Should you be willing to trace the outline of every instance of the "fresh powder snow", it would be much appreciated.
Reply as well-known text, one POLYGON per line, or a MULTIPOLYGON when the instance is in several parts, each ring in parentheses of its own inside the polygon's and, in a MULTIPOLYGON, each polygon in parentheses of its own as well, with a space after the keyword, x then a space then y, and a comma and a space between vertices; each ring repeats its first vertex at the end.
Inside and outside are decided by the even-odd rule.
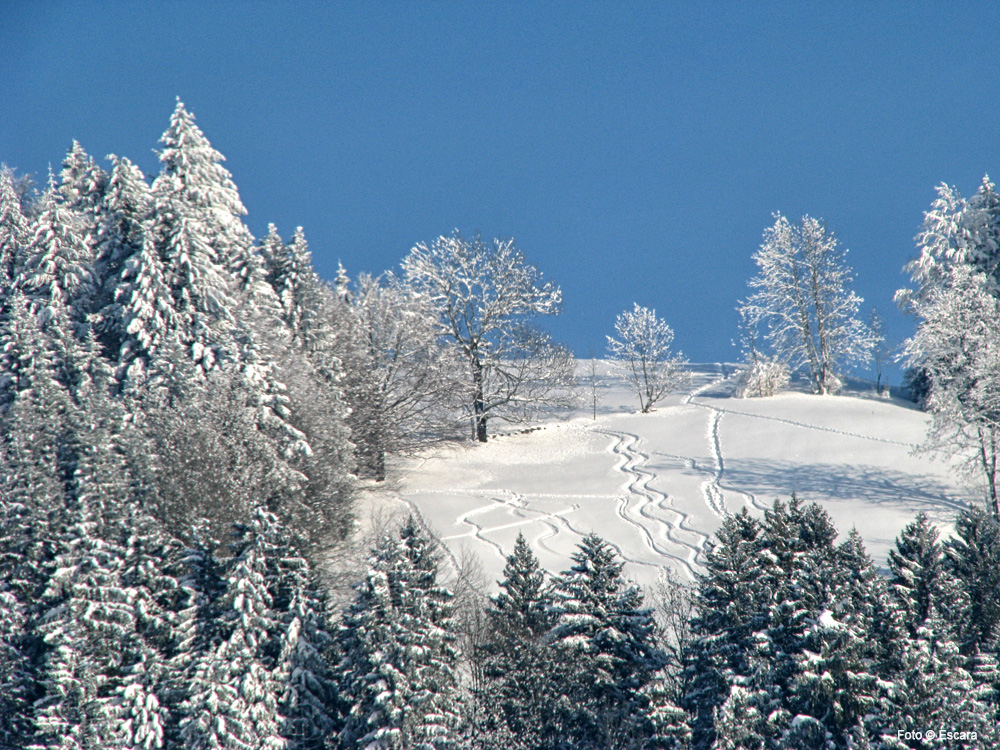
POLYGON ((736 365, 692 364, 690 382, 647 414, 640 414, 636 395, 602 362, 597 363, 598 418, 593 419, 588 361, 577 367, 587 402, 565 419, 552 419, 524 428, 515 425, 481 445, 453 444, 399 465, 399 481, 389 490, 368 493, 362 501, 370 512, 415 512, 442 541, 454 565, 469 551, 481 558, 488 581, 497 581, 519 533, 523 533, 545 569, 554 573, 566 569, 579 542, 592 531, 612 544, 626 561, 625 575, 648 587, 665 567, 687 579, 700 570, 704 547, 725 516, 746 507, 756 515, 795 492, 804 502, 817 501, 829 512, 843 538, 856 526, 878 566, 883 566, 897 534, 922 510, 947 533, 957 512, 977 496, 955 478, 948 463, 912 453, 924 437, 929 417, 907 401, 876 397, 873 388, 859 387, 836 396, 820 396, 793 389, 768 398, 735 399, 736 365))

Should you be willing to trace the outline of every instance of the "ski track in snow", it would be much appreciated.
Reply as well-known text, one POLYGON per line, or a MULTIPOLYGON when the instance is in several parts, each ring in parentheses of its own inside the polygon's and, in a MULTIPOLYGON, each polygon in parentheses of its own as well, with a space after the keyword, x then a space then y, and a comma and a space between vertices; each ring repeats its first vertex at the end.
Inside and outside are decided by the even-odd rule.
MULTIPOLYGON (((502 559, 507 559, 500 545, 484 536, 488 533, 535 523, 540 521, 550 529, 550 533, 538 536, 535 540, 541 548, 553 554, 561 554, 544 543, 559 534, 560 527, 581 540, 588 534, 573 525, 565 516, 580 509, 580 504, 570 503, 571 507, 563 511, 551 512, 529 507, 525 501, 528 497, 556 498, 568 501, 572 498, 613 499, 620 500, 620 496, 603 494, 595 495, 566 495, 547 493, 519 493, 506 489, 466 490, 464 492, 489 495, 494 502, 460 515, 457 520, 473 527, 472 533, 460 534, 441 538, 441 542, 473 537, 480 540, 496 550, 502 559), (470 516, 497 508, 497 503, 507 507, 512 516, 522 519, 511 523, 485 528, 469 520, 470 516)), ((659 569, 659 564, 637 559, 627 554, 624 548, 605 538, 606 543, 613 548, 622 559, 629 563, 659 569)), ((684 559, 676 558, 683 563, 684 559)))
POLYGON ((652 552, 662 557, 677 561, 684 566, 689 576, 693 579, 709 536, 691 526, 689 515, 673 506, 670 496, 649 486, 649 482, 655 478, 655 474, 639 466, 649 460, 649 456, 639 451, 637 447, 641 440, 639 435, 607 429, 594 429, 597 433, 606 435, 615 441, 608 449, 619 458, 615 468, 626 476, 625 489, 628 493, 620 496, 616 512, 621 519, 638 530, 647 548, 652 552), (658 542, 646 524, 629 515, 631 497, 638 497, 639 503, 635 510, 640 517, 650 522, 659 532, 659 536, 687 551, 687 557, 671 551, 658 542), (651 513, 649 509, 651 505, 677 518, 677 522, 671 523, 651 513), (699 538, 695 544, 678 536, 678 532, 691 534, 699 538))
MULTIPOLYGON (((611 439, 606 451, 616 458, 614 469, 624 475, 623 494, 597 494, 521 493, 505 488, 463 488, 416 490, 398 495, 428 531, 430 527, 416 503, 406 495, 468 495, 490 500, 455 517, 455 524, 468 527, 468 531, 437 538, 451 563, 458 571, 460 562, 446 543, 468 538, 478 540, 505 560, 506 555, 501 545, 487 536, 491 533, 539 523, 544 529, 533 538, 534 545, 552 555, 563 556, 549 542, 565 533, 582 540, 587 534, 565 517, 581 509, 576 499, 616 500, 616 516, 638 532, 646 549, 658 557, 678 563, 693 580, 698 573, 710 535, 692 526, 691 516, 676 507, 673 496, 649 486, 658 476, 646 466, 652 454, 679 461, 695 472, 710 475, 700 486, 706 507, 717 517, 724 518, 730 513, 726 501, 726 493, 743 497, 751 507, 761 511, 769 509, 754 494, 724 483, 726 465, 720 425, 727 414, 777 422, 800 428, 821 431, 854 438, 912 448, 912 444, 768 415, 759 415, 721 407, 695 399, 730 377, 724 364, 716 364, 717 371, 710 380, 692 389, 680 403, 709 411, 705 434, 711 454, 712 466, 700 466, 695 458, 656 451, 645 453, 638 449, 643 440, 639 435, 603 427, 591 427, 587 430, 611 439), (511 522, 487 527, 474 518, 503 506, 511 518, 511 522), (562 500, 571 507, 554 512, 531 508, 528 501, 533 498, 562 500), (672 551, 671 546, 679 547, 683 552, 672 551)), ((616 543, 605 540, 625 562, 660 570, 662 564, 634 558, 616 543)))

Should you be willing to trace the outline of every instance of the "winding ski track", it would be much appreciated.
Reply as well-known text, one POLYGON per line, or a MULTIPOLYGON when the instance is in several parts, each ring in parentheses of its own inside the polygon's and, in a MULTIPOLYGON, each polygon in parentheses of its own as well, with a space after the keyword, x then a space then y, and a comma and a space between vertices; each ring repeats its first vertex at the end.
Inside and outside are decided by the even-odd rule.
POLYGON ((420 496, 434 495, 467 496, 482 502, 456 516, 455 524, 467 530, 438 538, 450 563, 458 570, 459 562, 447 543, 465 539, 478 540, 502 559, 507 558, 503 547, 490 535, 523 525, 538 529, 531 541, 540 549, 555 556, 564 556, 565 544, 552 545, 569 535, 576 542, 588 533, 569 517, 581 509, 580 500, 614 500, 617 519, 637 534, 645 554, 639 555, 610 539, 605 540, 626 563, 658 570, 668 563, 681 567, 690 578, 695 578, 705 560, 705 548, 711 536, 695 527, 691 514, 685 512, 673 496, 650 485, 659 476, 650 466, 651 456, 659 456, 680 462, 691 471, 706 477, 700 486, 703 503, 714 516, 723 520, 731 511, 726 501, 741 498, 750 506, 761 511, 769 509, 752 493, 727 484, 722 425, 727 415, 772 421, 804 429, 815 430, 863 440, 913 448, 910 443, 773 416, 755 414, 716 405, 701 397, 709 390, 723 383, 732 375, 723 364, 716 364, 713 371, 698 373, 709 378, 689 391, 679 403, 708 412, 704 433, 709 452, 709 463, 690 456, 643 450, 643 439, 639 434, 611 428, 597 421, 583 430, 609 439, 604 451, 615 459, 613 470, 621 475, 620 492, 613 494, 540 493, 518 492, 508 488, 459 488, 401 491, 398 498, 429 528, 416 500, 420 496), (567 507, 554 511, 532 505, 533 499, 562 501, 567 507), (501 508, 508 518, 495 519, 491 526, 479 517, 501 508))
POLYGON ((656 477, 653 473, 641 467, 650 457, 637 449, 641 439, 638 435, 599 427, 593 431, 614 439, 608 450, 620 458, 614 467, 626 476, 623 486, 627 493, 620 496, 617 511, 619 517, 638 531, 648 550, 659 556, 673 560, 684 566, 689 576, 693 578, 697 572, 696 567, 704 553, 704 545, 709 536, 690 525, 690 516, 674 506, 669 495, 650 486, 650 481, 656 477), (687 555, 681 555, 669 549, 657 540, 647 524, 635 519, 629 512, 633 496, 639 500, 635 512, 656 528, 660 538, 687 551, 687 555), (651 513, 650 506, 658 508, 665 513, 675 517, 676 521, 671 523, 651 513), (678 532, 696 536, 698 541, 694 544, 680 536, 678 532))

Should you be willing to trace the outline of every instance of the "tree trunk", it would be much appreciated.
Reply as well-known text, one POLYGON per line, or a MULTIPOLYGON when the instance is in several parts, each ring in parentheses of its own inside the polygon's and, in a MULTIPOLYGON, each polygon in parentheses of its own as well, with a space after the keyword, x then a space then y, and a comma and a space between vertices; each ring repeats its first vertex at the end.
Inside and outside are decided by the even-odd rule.
POLYGON ((484 394, 483 371, 482 365, 474 351, 472 357, 474 384, 474 392, 473 415, 474 439, 483 443, 487 442, 487 420, 484 394))
POLYGON ((997 461, 996 429, 990 427, 984 428, 980 426, 978 430, 980 445, 980 457, 987 483, 988 496, 987 500, 994 517, 1000 521, 1000 500, 998 496, 996 483, 997 461))

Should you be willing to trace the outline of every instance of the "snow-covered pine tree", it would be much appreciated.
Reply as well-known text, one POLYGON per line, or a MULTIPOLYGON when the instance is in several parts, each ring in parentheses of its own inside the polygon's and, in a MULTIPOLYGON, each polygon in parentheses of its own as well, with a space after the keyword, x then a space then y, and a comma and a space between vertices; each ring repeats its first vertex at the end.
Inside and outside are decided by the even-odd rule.
POLYGON ((666 663, 666 656, 655 643, 655 626, 651 610, 644 608, 641 590, 621 575, 623 563, 609 544, 593 533, 585 537, 572 557, 574 565, 554 581, 556 622, 546 637, 575 668, 568 694, 573 708, 567 719, 570 733, 580 741, 595 737, 647 736, 652 733, 647 714, 648 700, 645 689, 666 663))
POLYGON ((338 669, 342 677, 339 691, 343 705, 343 725, 338 737, 343 748, 379 747, 393 750, 414 747, 436 750, 456 747, 461 723, 457 669, 458 657, 450 603, 451 593, 437 584, 438 556, 431 542, 410 517, 397 536, 385 536, 373 550, 368 573, 358 587, 356 598, 345 614, 338 635, 338 650, 342 657, 338 669))
POLYGON ((30 223, 23 210, 20 198, 15 187, 13 171, 5 165, 0 165, 0 291, 8 290, 15 277, 18 265, 24 260, 25 249, 30 240, 32 232, 30 223))
POLYGON ((277 709, 283 687, 274 670, 275 664, 273 650, 279 626, 273 612, 271 596, 267 589, 267 554, 272 545, 266 534, 263 517, 259 516, 243 531, 225 571, 226 592, 217 611, 222 620, 222 642, 199 653, 193 661, 193 677, 182 712, 181 733, 185 749, 282 750, 288 745, 281 734, 282 718, 277 709))
POLYGON ((689 714, 692 733, 692 748, 703 750, 713 747, 717 739, 715 716, 732 692, 733 676, 749 673, 748 657, 755 635, 766 623, 767 592, 763 590, 760 553, 762 532, 761 523, 744 509, 739 513, 726 516, 715 538, 707 544, 704 576, 699 579, 695 596, 695 616, 692 622, 692 641, 686 655, 683 677, 683 706, 689 714))
POLYGON ((76 334, 86 327, 86 318, 94 294, 93 257, 85 232, 85 228, 78 214, 66 207, 54 185, 50 185, 41 198, 38 215, 26 253, 26 259, 15 282, 33 301, 33 308, 43 324, 58 318, 57 325, 72 326, 76 334))
POLYGON ((541 747, 558 740, 553 709, 564 681, 570 677, 569 671, 558 660, 559 653, 541 639, 553 624, 553 596, 544 574, 523 535, 519 533, 513 552, 507 558, 499 594, 491 598, 486 610, 488 631, 484 641, 473 656, 477 679, 474 689, 476 733, 506 733, 521 738, 528 746, 541 747))

